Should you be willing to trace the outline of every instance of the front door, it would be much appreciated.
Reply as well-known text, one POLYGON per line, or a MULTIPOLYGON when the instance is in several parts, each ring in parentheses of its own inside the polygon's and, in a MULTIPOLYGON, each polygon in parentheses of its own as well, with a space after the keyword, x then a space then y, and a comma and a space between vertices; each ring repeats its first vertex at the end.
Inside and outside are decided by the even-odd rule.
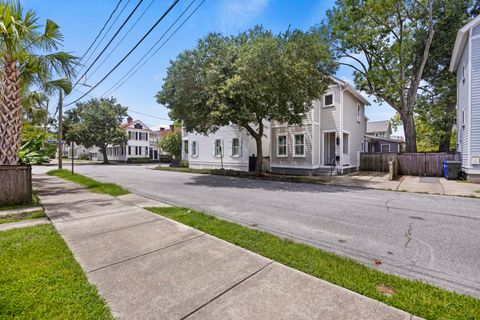
POLYGON ((324 133, 324 148, 323 152, 324 158, 323 164, 326 165, 330 165, 335 164, 335 132, 327 132, 329 133, 324 133))

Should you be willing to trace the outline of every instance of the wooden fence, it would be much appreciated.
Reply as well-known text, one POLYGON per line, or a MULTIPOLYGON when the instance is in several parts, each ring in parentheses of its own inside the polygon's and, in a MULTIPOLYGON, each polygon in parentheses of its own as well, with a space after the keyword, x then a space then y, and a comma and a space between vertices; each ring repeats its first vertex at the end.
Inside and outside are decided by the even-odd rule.
POLYGON ((398 173, 401 175, 429 176, 443 176, 443 160, 452 160, 461 161, 460 153, 369 153, 362 153, 360 156, 360 170, 373 171, 388 172, 388 163, 392 160, 397 160, 398 166, 398 173))

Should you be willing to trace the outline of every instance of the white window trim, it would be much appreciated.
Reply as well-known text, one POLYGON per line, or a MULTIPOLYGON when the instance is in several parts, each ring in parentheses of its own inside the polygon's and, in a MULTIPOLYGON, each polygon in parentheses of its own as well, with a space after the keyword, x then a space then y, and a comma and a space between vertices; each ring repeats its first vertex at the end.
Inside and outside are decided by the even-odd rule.
POLYGON ((342 153, 345 155, 350 155, 351 142, 350 139, 350 132, 344 130, 342 136, 342 153), (344 143, 343 134, 347 134, 348 136, 348 148, 347 153, 344 153, 344 143))
MULTIPOLYGON (((192 149, 191 153, 191 157, 193 158, 197 158, 199 155, 199 148, 198 141, 194 140, 195 141, 191 141, 191 149, 192 149), (194 149, 194 145, 195 143, 195 147, 194 149)), ((185 140, 183 141, 187 141, 189 140, 185 140)))
POLYGON ((361 113, 362 107, 360 103, 357 103, 357 118, 356 120, 359 124, 361 121, 361 113))
POLYGON ((214 142, 214 156, 215 158, 219 158, 223 157, 224 153, 223 139, 215 139, 214 142), (220 141, 220 154, 217 155, 216 151, 217 149, 216 141, 220 141))
POLYGON ((231 146, 232 150, 231 155, 232 158, 239 158, 241 155, 241 139, 239 137, 235 137, 233 138, 232 138, 231 142, 231 146), (238 154, 234 155, 233 152, 234 151, 233 142, 236 138, 238 141, 238 154))
POLYGON ((295 157, 299 157, 303 158, 306 157, 306 136, 305 132, 297 132, 293 134, 293 156, 295 157), (303 143, 303 154, 297 154, 296 151, 296 139, 295 141, 296 136, 300 136, 298 135, 302 135, 304 136, 303 143))
POLYGON ((277 134, 276 139, 276 156, 280 158, 284 158, 288 157, 288 134, 277 134), (278 140, 279 142, 279 137, 282 137, 280 136, 285 137, 285 145, 286 153, 283 155, 279 154, 279 147, 278 140))
POLYGON ((382 146, 383 146, 387 145, 388 147, 388 152, 391 152, 391 145, 389 144, 380 144, 380 153, 381 153, 385 152, 382 150, 382 146))
POLYGON ((334 92, 327 92, 327 93, 323 95, 322 100, 322 108, 327 108, 336 106, 335 105, 335 96, 334 92), (326 96, 330 96, 328 95, 332 95, 332 104, 328 105, 325 104, 325 100, 326 96))

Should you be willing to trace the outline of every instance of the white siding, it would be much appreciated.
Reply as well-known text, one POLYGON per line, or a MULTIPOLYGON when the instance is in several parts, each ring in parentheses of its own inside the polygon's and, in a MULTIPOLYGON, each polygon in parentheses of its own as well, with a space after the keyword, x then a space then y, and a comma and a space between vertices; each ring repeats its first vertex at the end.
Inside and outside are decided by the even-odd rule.
POLYGON ((476 26, 474 29, 473 27, 472 34, 473 36, 478 35, 480 35, 480 25, 476 26))
POLYGON ((468 140, 469 142, 469 125, 470 121, 468 96, 469 80, 469 71, 468 60, 469 44, 467 42, 457 69, 457 120, 458 136, 459 150, 462 155, 462 162, 464 167, 468 167, 469 163, 468 140), (465 78, 463 75, 463 70, 465 70, 465 78))
MULTIPOLYGON (((471 71, 471 138, 470 142, 471 150, 471 157, 476 156, 476 157, 480 156, 480 38, 472 39, 472 44, 471 71)), ((480 165, 472 165, 472 169, 480 169, 480 165)))
POLYGON ((344 155, 344 159, 343 163, 352 166, 357 166, 358 159, 356 154, 361 151, 361 146, 364 139, 365 134, 366 130, 366 122, 364 112, 364 105, 361 103, 360 122, 357 121, 357 102, 360 102, 354 96, 349 93, 345 91, 344 95, 343 104, 344 102, 343 111, 344 131, 350 133, 349 140, 349 152, 348 157, 344 155))
MULTIPOLYGON (((188 141, 189 148, 188 153, 183 155, 188 161, 191 168, 207 168, 218 169, 222 167, 222 160, 224 169, 248 171, 249 160, 249 156, 256 154, 256 142, 245 130, 233 125, 229 126, 220 127, 217 131, 206 136, 202 134, 184 132, 182 139, 188 141), (235 137, 240 139, 240 156, 232 156, 232 141, 235 137), (222 140, 223 150, 223 157, 215 156, 214 151, 214 144, 217 139, 222 140), (192 142, 197 141, 197 156, 192 156, 192 142)), ((265 129, 267 136, 262 139, 263 153, 263 157, 268 157, 270 153, 269 142, 269 137, 270 127, 266 124, 265 129)))

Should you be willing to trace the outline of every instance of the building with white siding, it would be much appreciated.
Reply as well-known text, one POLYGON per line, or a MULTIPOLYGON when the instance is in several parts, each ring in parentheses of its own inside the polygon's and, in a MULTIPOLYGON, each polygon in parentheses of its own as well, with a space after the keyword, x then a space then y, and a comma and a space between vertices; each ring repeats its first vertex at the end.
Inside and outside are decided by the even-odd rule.
POLYGON ((461 154, 463 171, 467 174, 467 179, 471 181, 480 182, 480 17, 479 15, 458 31, 450 65, 450 72, 456 72, 457 80, 457 103, 456 107, 457 115, 457 149, 461 154))
POLYGON ((337 174, 342 174, 352 171, 358 170, 360 162, 360 154, 365 148, 366 123, 365 108, 369 103, 361 94, 345 81, 331 77, 331 83, 323 96, 318 100, 313 102, 313 108, 305 114, 303 122, 300 126, 277 123, 272 124, 271 135, 271 169, 273 173, 288 174, 322 175, 337 174))

